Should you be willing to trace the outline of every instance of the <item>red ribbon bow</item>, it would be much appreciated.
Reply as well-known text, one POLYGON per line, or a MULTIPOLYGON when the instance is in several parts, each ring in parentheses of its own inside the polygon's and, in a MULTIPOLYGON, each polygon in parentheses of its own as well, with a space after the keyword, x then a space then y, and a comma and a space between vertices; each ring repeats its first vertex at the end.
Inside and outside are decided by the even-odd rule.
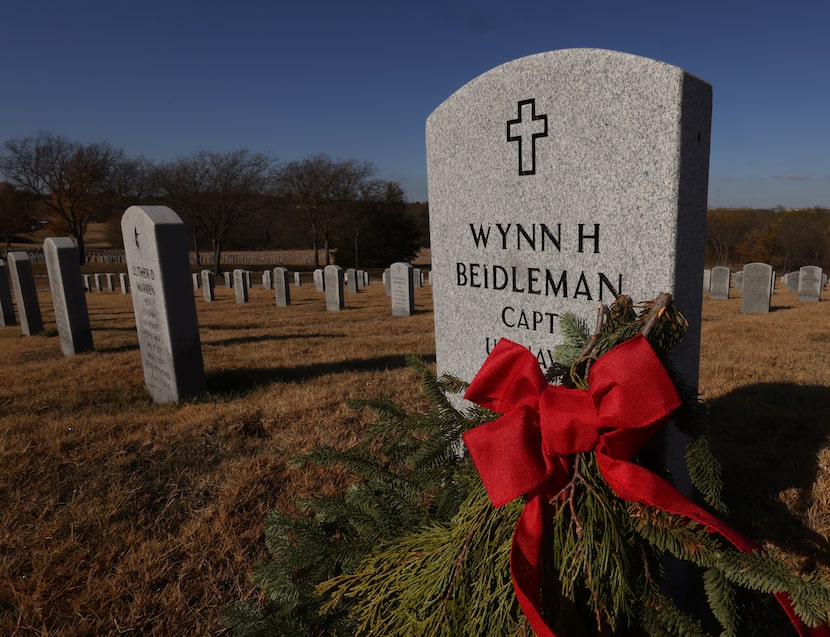
MULTIPOLYGON (((493 505, 499 507, 526 493, 527 501, 514 531, 511 554, 511 572, 517 599, 538 637, 556 637, 541 616, 540 561, 545 505, 566 486, 571 476, 574 453, 594 451, 603 477, 614 492, 624 500, 640 503, 692 519, 719 533, 745 553, 758 547, 685 497, 669 483, 629 459, 657 432, 681 402, 673 383, 646 339, 639 335, 620 344, 598 359, 591 369, 588 390, 569 389, 547 384, 536 359, 527 349, 504 338, 499 341, 465 393, 465 398, 502 415, 497 419, 464 433, 464 440, 493 505)), ((830 630, 807 628, 795 614, 784 595, 776 597, 801 635, 830 635, 830 630)))

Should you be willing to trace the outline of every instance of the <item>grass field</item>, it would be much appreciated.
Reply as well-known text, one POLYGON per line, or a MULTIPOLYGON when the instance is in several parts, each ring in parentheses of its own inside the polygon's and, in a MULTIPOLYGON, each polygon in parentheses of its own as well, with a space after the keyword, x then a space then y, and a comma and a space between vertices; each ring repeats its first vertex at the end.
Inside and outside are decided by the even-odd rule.
MULTIPOLYGON (((356 295, 346 295, 346 311, 330 314, 313 286, 291 287, 292 306, 276 309, 270 292, 254 288, 249 305, 235 305, 232 292, 219 285, 215 304, 196 298, 208 387, 206 396, 178 405, 154 406, 144 389, 130 296, 113 293, 88 294, 95 352, 67 358, 61 354, 47 292, 40 297, 47 333, 22 338, 17 327, 0 328, 0 600, 0 635, 222 635, 218 617, 222 604, 259 595, 245 579, 251 566, 265 556, 262 520, 271 507, 293 508, 296 497, 338 489, 346 476, 312 469, 286 470, 286 460, 322 441, 347 445, 358 438, 369 415, 348 410, 345 398, 387 395, 414 409, 421 404, 416 382, 404 364, 405 353, 435 360, 431 289, 416 289, 416 316, 393 319, 382 285, 375 284, 356 295)), ((711 405, 714 446, 723 463, 732 524, 785 556, 795 569, 830 568, 830 303, 799 304, 792 293, 778 289, 770 315, 742 316, 738 299, 704 303, 700 390, 711 405)))

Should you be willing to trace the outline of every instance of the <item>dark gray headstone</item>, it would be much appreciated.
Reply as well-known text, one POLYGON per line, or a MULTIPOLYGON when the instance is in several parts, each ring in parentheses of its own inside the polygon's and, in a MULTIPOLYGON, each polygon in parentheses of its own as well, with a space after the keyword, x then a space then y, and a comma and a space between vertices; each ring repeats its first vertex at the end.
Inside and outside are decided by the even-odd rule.
POLYGON ((772 266, 764 263, 751 263, 743 266, 741 308, 741 313, 752 314, 769 313, 771 300, 771 278, 774 282, 772 266))
POLYGON ((415 310, 414 299, 414 284, 415 270, 411 264, 402 262, 392 263, 390 270, 391 302, 393 316, 409 316, 413 314, 415 310))
POLYGON ((146 387, 156 403, 177 402, 183 398, 200 394, 205 390, 204 369, 188 253, 186 228, 176 213, 166 206, 131 206, 123 213, 121 225, 146 387))
POLYGON ((344 273, 342 267, 335 265, 327 265, 324 269, 326 304, 327 311, 339 311, 344 309, 344 273))
POLYGON ((595 49, 572 49, 538 54, 506 63, 479 76, 455 92, 428 117, 426 131, 437 369, 471 381, 496 341, 503 336, 528 347, 544 366, 551 362, 549 353, 561 340, 559 315, 571 311, 593 324, 598 301, 609 303, 621 292, 640 302, 669 291, 690 321, 690 329, 672 360, 690 384, 697 383, 710 129, 712 87, 679 68, 634 55, 595 49))
POLYGON ((248 273, 246 271, 239 269, 233 269, 233 287, 235 291, 235 299, 237 304, 247 303, 249 299, 248 291, 249 285, 248 273))
POLYGON ((719 266, 711 269, 711 285, 710 298, 716 300, 728 300, 730 295, 731 273, 729 267, 719 266))
POLYGON ((13 303, 6 264, 4 260, 0 259, 0 326, 12 326, 16 324, 13 303))
POLYGON ((798 286, 798 300, 805 302, 816 302, 820 300, 822 288, 822 269, 817 266, 804 266, 799 269, 798 286))
POLYGON ((37 334, 43 331, 43 325, 32 266, 27 253, 22 251, 7 252, 7 262, 17 308, 17 312, 22 334, 27 336, 37 334))
POLYGON ((290 296, 289 273, 286 268, 277 266, 273 270, 272 275, 273 287, 275 294, 275 305, 281 307, 285 307, 290 305, 290 296))
POLYGON ((43 248, 47 269, 57 329, 63 354, 67 356, 93 350, 93 344, 88 311, 80 269, 78 247, 70 237, 50 238, 44 241, 43 248))

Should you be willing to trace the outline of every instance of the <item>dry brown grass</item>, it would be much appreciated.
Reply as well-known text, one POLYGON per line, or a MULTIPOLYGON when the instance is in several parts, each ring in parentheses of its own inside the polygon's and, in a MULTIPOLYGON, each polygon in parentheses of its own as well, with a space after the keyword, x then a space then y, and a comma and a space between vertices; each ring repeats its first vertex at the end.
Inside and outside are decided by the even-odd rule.
MULTIPOLYGON (((286 471, 285 460, 321 441, 348 444, 357 439, 369 415, 347 409, 344 398, 388 395, 411 408, 421 405, 414 379, 404 365, 405 353, 434 357, 431 290, 416 290, 417 316, 393 319, 381 285, 375 284, 359 294, 346 296, 347 311, 329 314, 312 286, 291 289, 293 306, 276 309, 269 291, 253 289, 249 305, 235 305, 231 291, 218 286, 216 303, 206 304, 196 295, 209 393, 205 397, 176 406, 152 405, 143 386, 130 298, 118 293, 88 294, 96 352, 68 358, 61 355, 47 292, 41 298, 48 333, 24 339, 16 327, 0 328, 3 355, 0 405, 0 635, 99 635, 108 634, 193 635, 222 634, 217 614, 224 603, 258 595, 245 578, 252 565, 265 556, 262 521, 269 508, 292 508, 296 497, 336 489, 345 476, 312 470, 286 471)), ((830 447, 826 438, 830 397, 830 304, 798 304, 793 296, 781 290, 771 315, 740 316, 738 301, 704 302, 701 390, 712 405, 716 449, 724 462, 734 525, 787 552, 788 559, 805 567, 830 564, 830 447)))

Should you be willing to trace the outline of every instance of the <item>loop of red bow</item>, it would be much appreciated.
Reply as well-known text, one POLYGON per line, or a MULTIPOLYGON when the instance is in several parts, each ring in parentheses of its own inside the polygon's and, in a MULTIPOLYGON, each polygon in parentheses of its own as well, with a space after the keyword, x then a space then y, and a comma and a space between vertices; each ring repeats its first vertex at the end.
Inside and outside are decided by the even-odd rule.
MULTIPOLYGON (((685 497, 668 482, 629 460, 662 425, 681 402, 672 381, 646 339, 639 335, 619 345, 598 359, 591 369, 588 390, 569 389, 548 384, 540 370, 537 359, 525 348, 504 338, 499 341, 465 393, 465 398, 502 415, 497 419, 464 433, 464 441, 490 498, 496 508, 524 494, 528 498, 514 532, 511 556, 511 570, 515 592, 526 617, 539 637, 556 637, 541 615, 540 559, 546 504, 568 484, 574 453, 594 451, 603 477, 618 497, 689 518, 722 535, 741 551, 751 551, 757 546, 685 497)), ((800 635, 830 635, 830 630, 807 628, 795 614, 785 596, 777 597, 800 635)))

